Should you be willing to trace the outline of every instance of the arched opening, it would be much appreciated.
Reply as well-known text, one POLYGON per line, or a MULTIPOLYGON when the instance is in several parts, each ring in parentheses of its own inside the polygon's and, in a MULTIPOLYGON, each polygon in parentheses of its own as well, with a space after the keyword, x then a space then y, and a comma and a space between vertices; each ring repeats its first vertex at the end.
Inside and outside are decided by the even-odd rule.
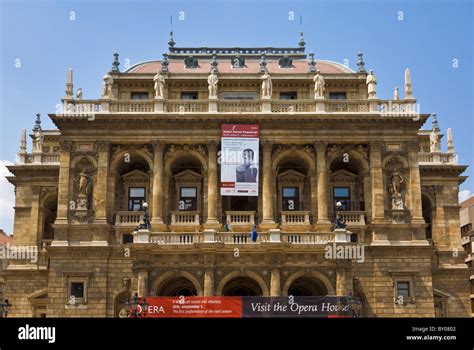
MULTIPOLYGON (((344 212, 351 212, 361 214, 353 217, 360 217, 359 223, 363 223, 362 220, 366 207, 366 200, 370 186, 369 179, 365 170, 364 165, 361 160, 357 159, 351 152, 342 152, 335 157, 330 164, 329 169, 330 196, 331 202, 329 208, 331 216, 334 218, 336 210, 336 203, 342 203, 338 211, 343 212, 343 219, 345 215, 344 212)), ((353 224, 357 223, 352 220, 348 223, 353 224)))
POLYGON ((173 277, 168 279, 164 282, 157 288, 156 295, 159 296, 167 296, 171 297, 186 296, 197 296, 198 294, 196 288, 192 282, 188 279, 184 277, 179 276, 177 277, 173 277))
POLYGON ((433 210, 432 206, 431 201, 427 196, 422 194, 422 214, 426 224, 427 224, 425 231, 426 239, 432 239, 432 226, 433 210))
POLYGON ((254 280, 248 277, 239 276, 231 279, 225 285, 222 291, 222 296, 262 296, 263 294, 261 288, 258 283, 254 280))
POLYGON ((297 296, 324 296, 328 294, 327 288, 325 286, 320 280, 314 277, 310 276, 300 277, 295 279, 290 285, 288 289, 288 295, 297 296))
POLYGON ((298 155, 288 155, 279 161, 276 167, 277 185, 277 210, 281 213, 295 211, 309 211, 311 208, 311 191, 309 179, 309 166, 306 161, 298 155))
POLYGON ((172 225, 199 226, 201 220, 203 207, 203 177, 204 170, 200 160, 191 154, 186 154, 173 161, 169 168, 169 192, 168 196, 169 200, 170 216, 167 221, 172 225))
POLYGON ((52 194, 46 198, 43 203, 42 210, 42 240, 50 240, 54 239, 54 232, 53 225, 56 219, 57 213, 57 206, 58 202, 57 198, 57 194, 52 194))
POLYGON ((142 221, 144 210, 143 204, 146 202, 150 205, 150 189, 150 165, 148 160, 140 153, 131 150, 117 156, 118 163, 113 164, 113 171, 112 188, 110 188, 113 194, 110 205, 114 207, 114 221, 117 231, 117 239, 124 243, 128 243, 132 241, 130 233, 142 221))

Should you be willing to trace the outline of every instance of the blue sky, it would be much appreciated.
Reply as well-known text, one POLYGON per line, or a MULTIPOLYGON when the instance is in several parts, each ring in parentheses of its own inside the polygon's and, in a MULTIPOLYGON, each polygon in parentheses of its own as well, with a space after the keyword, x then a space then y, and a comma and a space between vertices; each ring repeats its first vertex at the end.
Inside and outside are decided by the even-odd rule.
MULTIPOLYGON (((74 68, 74 85, 83 88, 85 98, 96 98, 100 95, 102 75, 111 67, 113 51, 120 52, 121 69, 141 61, 161 58, 162 53, 166 52, 171 14, 177 46, 296 46, 300 30, 304 30, 307 52, 314 51, 316 58, 342 62, 347 58, 350 67, 355 68, 357 51, 362 50, 367 69, 374 69, 378 82, 378 95, 382 98, 392 98, 394 85, 402 91, 405 67, 411 68, 414 94, 424 113, 436 112, 443 132, 450 126, 453 130, 455 145, 461 164, 474 165, 473 120, 473 6, 471 0, 343 1, 253 1, 249 0, 199 1, 107 1, 103 0, 63 1, 1 0, 0 165, 0 175, 5 174, 4 164, 14 162, 22 127, 31 130, 37 111, 42 114, 43 128, 53 128, 46 113, 54 113, 56 105, 64 95, 66 72, 69 67, 74 68), (295 15, 292 21, 290 11, 295 15)), ((0 183, 0 228, 12 232, 13 203, 12 188, 1 178, 0 183)), ((471 176, 461 187, 465 196, 474 192, 473 168, 464 173, 471 176)))

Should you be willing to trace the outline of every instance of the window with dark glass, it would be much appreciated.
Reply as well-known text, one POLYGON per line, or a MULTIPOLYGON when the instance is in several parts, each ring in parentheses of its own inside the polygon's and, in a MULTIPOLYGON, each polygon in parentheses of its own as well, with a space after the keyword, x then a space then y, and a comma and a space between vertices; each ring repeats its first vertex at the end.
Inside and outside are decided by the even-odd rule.
POLYGON ((133 243, 133 235, 131 234, 123 234, 122 239, 122 243, 125 244, 129 243, 133 243))
POLYGON ((284 187, 282 188, 283 210, 287 211, 298 210, 299 210, 299 192, 298 187, 284 187))
POLYGON ((144 100, 149 99, 149 95, 148 92, 132 92, 131 95, 131 99, 134 100, 144 100))
POLYGON ((297 99, 297 93, 295 92, 281 92, 280 95, 280 99, 287 100, 293 100, 297 99))
POLYGON ((197 209, 197 188, 195 187, 181 187, 180 189, 179 210, 182 211, 196 211, 197 209))
POLYGON ((74 296, 76 298, 84 298, 84 282, 71 282, 70 287, 70 296, 74 296))
POLYGON ((129 188, 128 201, 128 210, 131 211, 142 211, 143 209, 143 204, 145 201, 145 188, 143 187, 131 187, 129 188))
POLYGON ((408 281, 397 281, 396 288, 397 286, 397 296, 408 297, 412 296, 411 295, 410 288, 410 282, 408 281))
POLYGON ((198 93, 196 92, 182 92, 181 95, 181 99, 184 100, 197 100, 198 98, 198 93))
POLYGON ((334 208, 334 210, 342 210, 347 211, 351 210, 350 187, 345 187, 339 186, 333 188, 334 208), (338 208, 336 205, 337 201, 341 203, 341 207, 338 208))
POLYGON ((233 100, 246 100, 257 99, 258 97, 257 93, 251 92, 224 92, 220 93, 220 99, 233 100))
POLYGON ((336 100, 347 99, 347 95, 346 92, 329 92, 329 99, 330 99, 336 100))

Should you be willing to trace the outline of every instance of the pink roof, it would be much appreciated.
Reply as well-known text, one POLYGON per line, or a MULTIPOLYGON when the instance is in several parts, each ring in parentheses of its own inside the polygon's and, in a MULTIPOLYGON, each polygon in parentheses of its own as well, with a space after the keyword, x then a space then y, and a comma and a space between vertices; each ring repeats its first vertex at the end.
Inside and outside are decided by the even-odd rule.
POLYGON ((13 238, 5 233, 2 231, 4 230, 0 230, 0 246, 2 245, 11 244, 13 242, 13 238))
MULTIPOLYGON (((229 59, 219 61, 218 69, 219 73, 251 73, 255 74, 260 72, 260 65, 258 60, 246 60, 245 64, 246 68, 232 68, 229 59)), ((277 61, 268 61, 267 66, 269 73, 287 74, 302 73, 308 73, 308 60, 293 60, 293 68, 280 68, 277 61)), ((168 67, 170 73, 209 73, 210 69, 210 60, 199 60, 199 67, 186 69, 184 65, 184 61, 178 60, 170 60, 168 67)), ((321 73, 326 74, 355 73, 351 69, 337 62, 325 61, 316 60, 316 69, 321 71, 321 73)), ((125 73, 157 73, 161 68, 161 61, 151 61, 137 64, 128 69, 125 73)))

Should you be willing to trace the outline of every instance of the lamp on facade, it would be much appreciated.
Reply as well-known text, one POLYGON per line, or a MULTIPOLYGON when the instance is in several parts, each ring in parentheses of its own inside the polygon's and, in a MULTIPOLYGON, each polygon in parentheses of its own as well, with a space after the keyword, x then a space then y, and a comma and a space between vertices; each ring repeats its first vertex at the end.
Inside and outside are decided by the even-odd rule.
POLYGON ((140 298, 138 297, 138 293, 135 293, 132 299, 127 299, 125 303, 125 310, 129 318, 141 318, 146 317, 146 315, 148 308, 149 304, 147 302, 145 298, 140 298))
POLYGON ((151 229, 150 216, 149 218, 148 207, 148 203, 146 202, 144 202, 142 206, 142 207, 144 211, 143 222, 139 224, 138 229, 139 230, 149 230, 151 229))
POLYGON ((362 303, 358 297, 353 297, 352 294, 349 294, 346 300, 348 304, 350 307, 350 316, 353 317, 360 317, 360 313, 362 308, 362 303))
POLYGON ((337 201, 336 204, 336 212, 335 225, 335 229, 346 229, 347 226, 345 222, 342 218, 340 214, 340 211, 342 207, 342 203, 339 201, 337 201))
POLYGON ((6 318, 8 315, 11 309, 12 305, 9 301, 10 300, 6 299, 1 303, 0 304, 0 317, 6 318))

